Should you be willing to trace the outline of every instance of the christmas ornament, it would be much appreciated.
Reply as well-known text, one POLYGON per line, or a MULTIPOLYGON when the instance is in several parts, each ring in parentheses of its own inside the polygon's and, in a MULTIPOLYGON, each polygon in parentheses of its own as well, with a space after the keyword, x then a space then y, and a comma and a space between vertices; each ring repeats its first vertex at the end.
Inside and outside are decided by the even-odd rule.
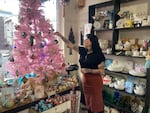
MULTIPOLYGON (((73 43, 74 44, 75 43, 75 39, 72 27, 70 29, 69 37, 69 41, 73 43)), ((72 49, 70 47, 70 51, 69 54, 72 55, 72 49)))
POLYGON ((30 36, 30 46, 33 46, 34 42, 34 36, 30 36))
POLYGON ((25 39, 27 35, 26 32, 23 32, 22 35, 25 39))
POLYGON ((19 77, 19 72, 20 71, 16 70, 16 76, 19 77))
POLYGON ((83 45, 84 45, 84 37, 82 31, 80 31, 80 44, 83 45))
POLYGON ((14 62, 14 57, 12 56, 10 56, 9 60, 10 62, 14 62))
POLYGON ((33 53, 31 57, 29 58, 34 59, 35 59, 35 55, 33 53))
POLYGON ((14 47, 15 48, 16 48, 15 44, 14 47))
POLYGON ((40 45, 40 48, 44 48, 44 44, 42 42, 40 45))
POLYGON ((39 32, 39 35, 42 36, 42 32, 39 32))
POLYGON ((27 8, 27 12, 31 12, 31 8, 27 8))
POLYGON ((41 56, 43 60, 46 56, 43 52, 41 55, 41 56))
POLYGON ((58 44, 58 40, 57 39, 53 41, 56 42, 54 43, 58 44))

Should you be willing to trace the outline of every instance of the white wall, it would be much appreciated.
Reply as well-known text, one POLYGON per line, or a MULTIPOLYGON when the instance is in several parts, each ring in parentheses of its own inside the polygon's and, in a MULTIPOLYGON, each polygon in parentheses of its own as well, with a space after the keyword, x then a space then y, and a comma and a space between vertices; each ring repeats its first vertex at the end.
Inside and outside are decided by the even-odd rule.
MULTIPOLYGON (((64 29, 64 32, 62 31, 65 36, 66 37, 68 38, 70 27, 74 28, 73 29, 73 31, 75 36, 76 44, 79 45, 80 34, 80 30, 83 30, 83 27, 85 23, 88 23, 88 6, 94 4, 102 2, 108 1, 110 0, 104 0, 98 1, 100 0, 84 0, 86 1, 85 6, 84 8, 79 9, 77 5, 77 0, 70 0, 70 2, 65 8, 65 16, 64 18, 62 17, 60 18, 64 19, 64 27, 63 25, 64 29)), ((66 63, 78 63, 78 54, 75 52, 73 52, 73 55, 69 55, 69 49, 65 46, 64 45, 64 50, 66 63)), ((62 9, 61 7, 61 11, 62 13, 62 9)))

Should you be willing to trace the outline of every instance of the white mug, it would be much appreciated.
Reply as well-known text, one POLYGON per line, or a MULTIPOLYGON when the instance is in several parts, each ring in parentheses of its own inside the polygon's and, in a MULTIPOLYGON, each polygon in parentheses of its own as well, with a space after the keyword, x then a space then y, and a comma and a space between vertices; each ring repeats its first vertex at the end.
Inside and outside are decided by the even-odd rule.
POLYGON ((144 57, 147 55, 147 51, 143 51, 142 54, 144 57))
POLYGON ((133 51, 133 56, 139 56, 140 54, 140 52, 138 51, 133 51))
POLYGON ((110 48, 109 47, 106 51, 107 54, 112 54, 112 49, 110 48))

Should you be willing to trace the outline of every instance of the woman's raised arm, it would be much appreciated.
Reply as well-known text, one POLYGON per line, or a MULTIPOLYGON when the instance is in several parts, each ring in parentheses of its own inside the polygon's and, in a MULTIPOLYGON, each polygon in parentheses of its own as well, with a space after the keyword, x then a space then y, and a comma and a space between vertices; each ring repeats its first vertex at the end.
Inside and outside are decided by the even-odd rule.
POLYGON ((63 36, 61 33, 57 32, 54 34, 61 38, 68 47, 76 51, 77 52, 79 52, 79 47, 75 45, 63 36))

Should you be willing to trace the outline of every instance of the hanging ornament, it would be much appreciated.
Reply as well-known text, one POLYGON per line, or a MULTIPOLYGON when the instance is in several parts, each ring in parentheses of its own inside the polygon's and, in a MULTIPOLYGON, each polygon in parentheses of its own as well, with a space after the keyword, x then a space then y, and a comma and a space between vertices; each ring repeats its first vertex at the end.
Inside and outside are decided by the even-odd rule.
POLYGON ((53 41, 57 44, 58 44, 58 40, 56 39, 53 41))
POLYGON ((40 45, 40 48, 44 48, 44 44, 42 42, 40 45))
POLYGON ((14 47, 15 48, 17 48, 15 44, 14 47))
POLYGON ((42 53, 41 56, 42 60, 43 59, 46 57, 45 53, 42 53))
POLYGON ((10 62, 14 62, 14 57, 12 56, 10 56, 9 59, 10 62))
POLYGON ((31 8, 27 8, 26 10, 27 12, 31 12, 31 8))
POLYGON ((34 36, 30 36, 30 46, 33 46, 34 42, 34 36))
POLYGON ((33 59, 35 59, 36 58, 34 54, 32 54, 30 58, 33 59))
POLYGON ((22 34, 23 38, 26 38, 27 35, 26 32, 23 32, 22 34))
POLYGON ((39 35, 42 36, 42 32, 39 32, 39 35))
POLYGON ((82 31, 80 31, 80 45, 84 45, 84 37, 82 31))
MULTIPOLYGON (((73 43, 74 44, 75 43, 75 39, 72 27, 70 29, 69 37, 69 41, 73 43)), ((72 49, 70 47, 70 51, 69 54, 72 55, 72 49)))
POLYGON ((17 69, 16 71, 16 75, 18 78, 19 74, 19 71, 17 69))

